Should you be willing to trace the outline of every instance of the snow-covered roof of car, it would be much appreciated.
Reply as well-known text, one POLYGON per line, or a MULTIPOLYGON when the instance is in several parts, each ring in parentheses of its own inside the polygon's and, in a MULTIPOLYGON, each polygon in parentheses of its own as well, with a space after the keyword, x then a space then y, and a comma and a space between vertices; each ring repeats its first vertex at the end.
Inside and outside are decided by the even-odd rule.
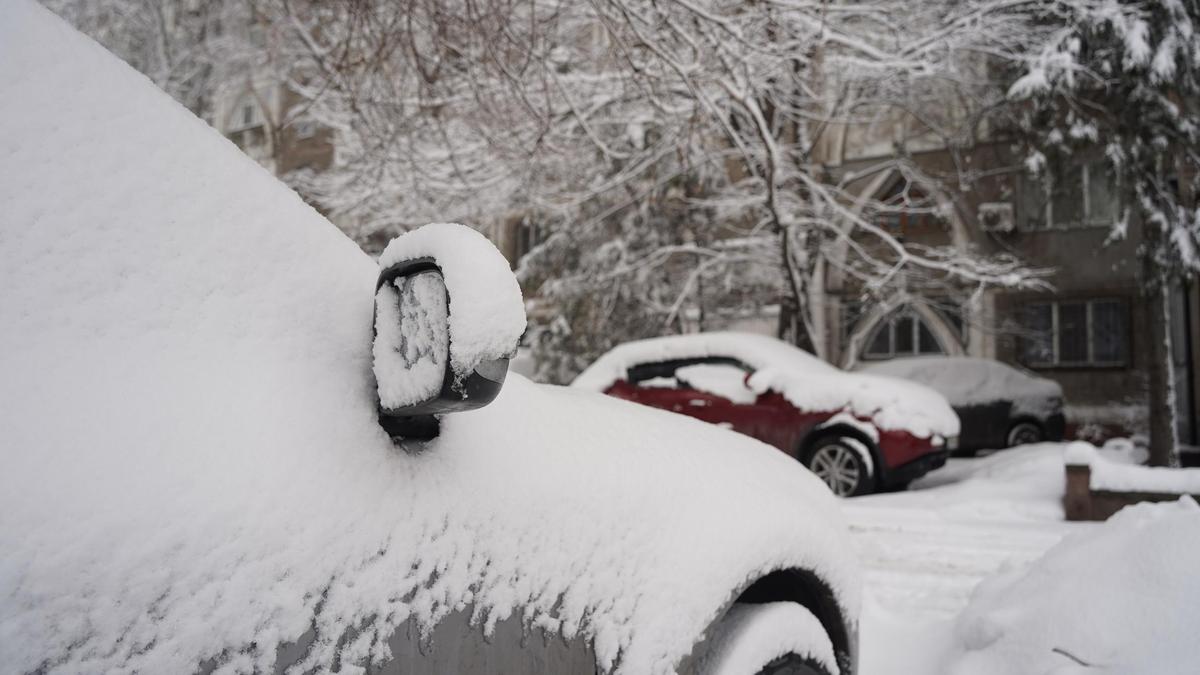
POLYGON ((809 411, 835 411, 844 409, 859 417, 871 419, 879 428, 904 430, 921 437, 933 435, 956 436, 959 430, 958 418, 942 396, 927 387, 892 378, 845 372, 796 347, 774 338, 756 334, 732 332, 713 332, 653 338, 625 343, 607 352, 575 379, 571 386, 596 391, 603 391, 626 376, 630 367, 662 361, 714 357, 733 358, 756 370, 747 383, 756 392, 777 391, 799 409, 809 411))
POLYGON ((414 617, 426 626, 467 607, 485 627, 514 614, 533 626, 590 641, 602 667, 639 675, 670 672, 740 587, 771 570, 800 567, 827 581, 851 622, 858 611, 857 570, 835 501, 822 483, 786 457, 755 441, 701 423, 585 392, 541 386, 513 375, 490 407, 444 418, 441 437, 425 446, 395 447, 377 423, 371 357, 372 302, 377 266, 310 206, 140 75, 30 1, 17 0, 0 7, 0 415, 0 663, 14 672, 186 672, 213 658, 227 672, 271 671, 277 644, 316 633, 301 668, 325 669, 385 658, 379 639, 414 617))
POLYGON ((1063 393, 1060 385, 1052 380, 1035 376, 994 360, 971 357, 945 356, 920 356, 894 359, 862 366, 861 372, 900 378, 920 383, 935 389, 956 406, 978 405, 1003 400, 1016 400, 1028 398, 1051 399, 1061 398, 1063 393))

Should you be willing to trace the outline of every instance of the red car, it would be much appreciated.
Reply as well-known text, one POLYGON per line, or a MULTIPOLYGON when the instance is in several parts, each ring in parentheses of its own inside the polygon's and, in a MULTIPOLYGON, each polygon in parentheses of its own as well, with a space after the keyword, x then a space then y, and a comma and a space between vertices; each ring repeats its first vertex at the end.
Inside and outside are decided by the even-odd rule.
POLYGON ((853 496, 877 490, 899 488, 944 463, 959 431, 959 420, 945 398, 930 388, 893 378, 845 372, 783 341, 759 335, 734 333, 705 333, 648 339, 624 344, 605 354, 578 377, 572 385, 689 416, 750 435, 781 450, 805 464, 839 496, 853 496))

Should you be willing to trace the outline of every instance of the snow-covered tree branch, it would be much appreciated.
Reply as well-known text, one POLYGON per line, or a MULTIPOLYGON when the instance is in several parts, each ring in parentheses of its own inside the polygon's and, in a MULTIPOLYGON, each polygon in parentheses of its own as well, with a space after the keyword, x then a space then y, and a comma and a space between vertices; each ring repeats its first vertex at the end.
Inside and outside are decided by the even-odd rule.
MULTIPOLYGON (((962 250, 925 250, 908 246, 865 216, 898 206, 864 202, 827 167, 821 144, 847 124, 927 111, 928 130, 961 138, 972 111, 986 108, 986 83, 967 64, 1017 52, 1033 36, 1019 2, 931 3, 762 2, 758 3, 616 0, 585 2, 365 2, 334 5, 279 0, 271 15, 283 16, 296 48, 296 88, 310 101, 309 114, 340 133, 335 171, 294 176, 296 183, 364 237, 379 230, 394 231, 428 220, 460 220, 486 225, 513 219, 530 219, 551 235, 521 264, 526 285, 553 304, 590 303, 606 291, 620 296, 643 333, 669 331, 685 305, 705 311, 704 291, 750 284, 787 299, 803 329, 791 338, 821 353, 825 347, 819 297, 826 264, 850 271, 868 293, 898 284, 934 283, 967 289, 990 286, 1039 286, 1044 281, 1010 259, 987 259, 962 250), (959 95, 965 115, 951 120, 943 108, 946 95, 959 95), (719 242, 753 241, 751 256, 719 242)), ((605 318, 591 323, 567 319, 573 330, 593 334, 596 349, 631 336, 605 318)))
POLYGON ((1115 185, 1120 207, 1111 223, 1111 238, 1125 238, 1136 230, 1141 239, 1142 279, 1148 302, 1152 353, 1150 373, 1151 462, 1171 465, 1176 451, 1174 385, 1167 296, 1173 284, 1200 271, 1200 216, 1195 199, 1200 183, 1200 7, 1193 1, 1131 2, 1072 0, 1049 5, 1041 20, 1055 31, 1043 48, 1028 55, 1026 73, 1011 87, 1010 96, 1025 103, 1019 123, 1030 148, 1026 165, 1045 179, 1051 188, 1084 162, 1103 166, 1115 185))

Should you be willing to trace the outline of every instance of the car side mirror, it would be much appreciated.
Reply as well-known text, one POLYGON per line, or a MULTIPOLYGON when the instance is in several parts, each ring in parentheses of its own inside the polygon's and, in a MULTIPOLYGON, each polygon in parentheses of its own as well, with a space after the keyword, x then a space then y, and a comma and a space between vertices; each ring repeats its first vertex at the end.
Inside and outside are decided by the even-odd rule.
POLYGON ((395 238, 380 258, 380 272, 375 289, 373 355, 380 425, 395 439, 404 438, 427 440, 438 436, 440 416, 479 408, 493 401, 502 388, 510 358, 514 355, 526 322, 519 286, 505 259, 483 235, 462 225, 433 223, 395 238))

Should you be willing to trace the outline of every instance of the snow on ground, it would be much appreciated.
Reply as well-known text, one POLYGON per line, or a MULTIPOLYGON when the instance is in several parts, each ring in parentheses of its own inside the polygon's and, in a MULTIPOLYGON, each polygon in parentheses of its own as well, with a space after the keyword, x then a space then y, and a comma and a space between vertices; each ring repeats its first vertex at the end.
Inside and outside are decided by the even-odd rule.
POLYGON ((1125 508, 1099 527, 1069 536, 1026 569, 1015 569, 982 582, 955 626, 953 647, 946 672, 955 675, 1024 675, 1037 672, 1070 675, 1103 672, 1137 675, 1196 672, 1200 649, 1193 633, 1200 622, 1200 585, 1193 580, 1200 561, 1200 508, 1190 496, 1174 502, 1144 503, 1125 508))
POLYGON ((843 508, 865 572, 864 604, 860 630, 861 675, 906 675, 939 673, 952 641, 956 616, 965 608, 979 582, 998 573, 1027 566, 1070 533, 1088 531, 1097 524, 1064 522, 1060 500, 1063 492, 1063 445, 1039 444, 1008 450, 978 459, 951 459, 944 468, 928 474, 907 492, 869 496, 846 501, 843 508))

